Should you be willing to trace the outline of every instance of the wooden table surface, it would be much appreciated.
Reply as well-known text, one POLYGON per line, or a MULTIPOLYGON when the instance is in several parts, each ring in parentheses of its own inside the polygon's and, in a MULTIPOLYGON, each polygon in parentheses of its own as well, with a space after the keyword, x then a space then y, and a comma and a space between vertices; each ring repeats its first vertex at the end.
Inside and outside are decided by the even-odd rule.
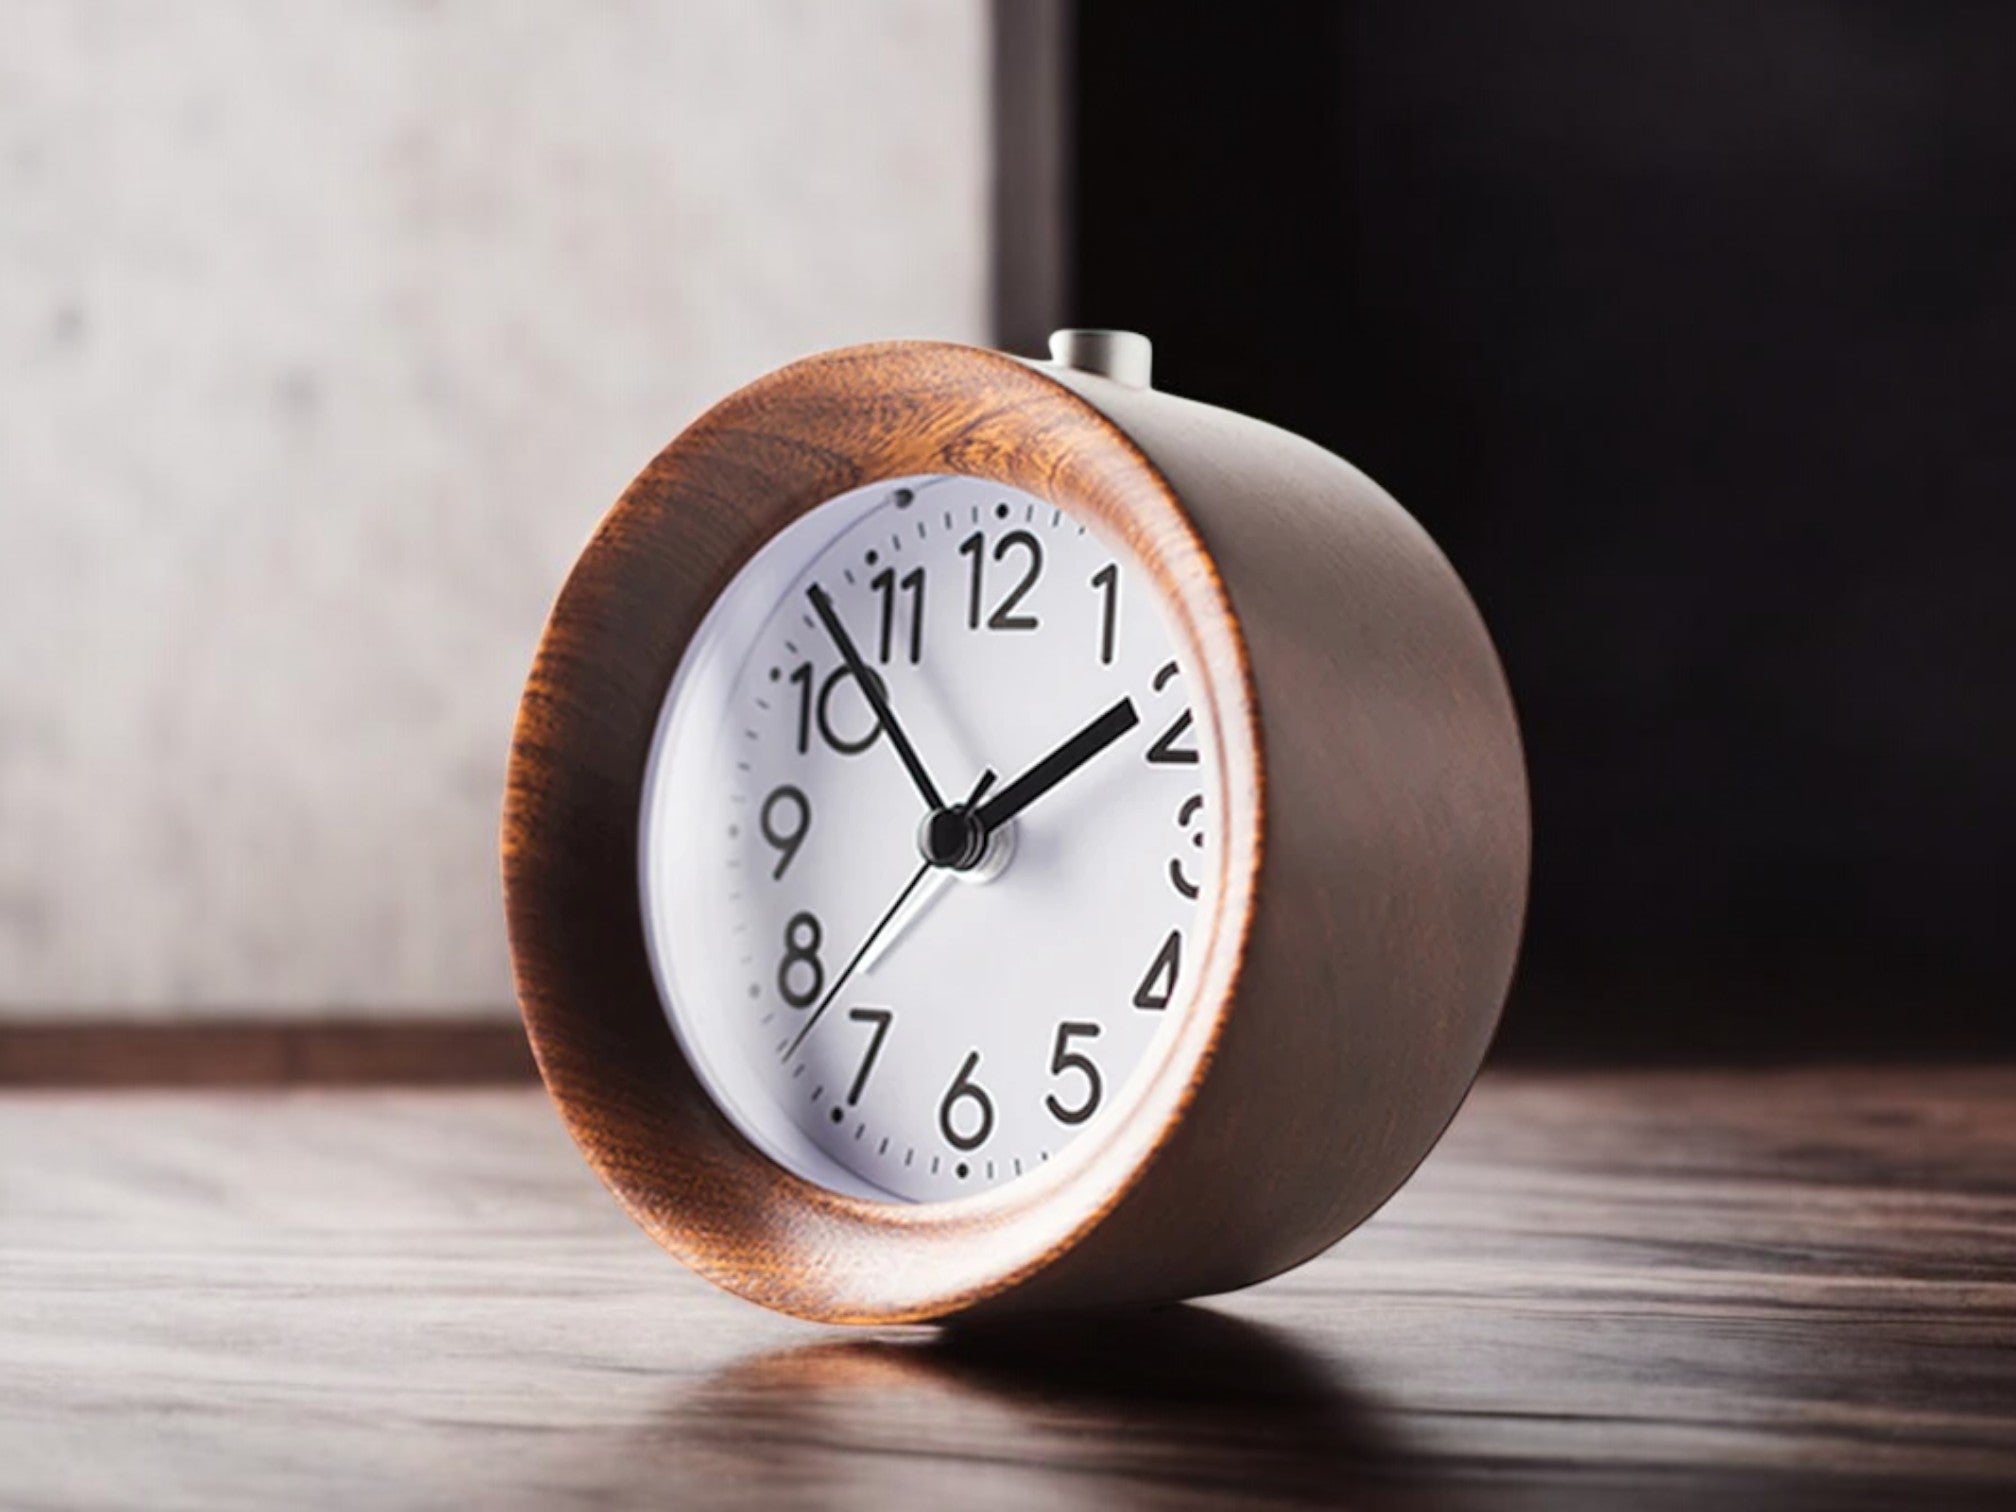
POLYGON ((1488 1074, 1440 1150, 1387 1211, 1324 1258, 1263 1288, 1189 1308, 993 1335, 823 1330, 766 1315, 695 1280, 631 1228, 573 1153, 538 1090, 7 1093, 0 1097, 0 1507, 206 1508, 614 1506, 1184 1508, 1275 1503, 1423 1507, 2016 1505, 2016 1069, 1488 1074))

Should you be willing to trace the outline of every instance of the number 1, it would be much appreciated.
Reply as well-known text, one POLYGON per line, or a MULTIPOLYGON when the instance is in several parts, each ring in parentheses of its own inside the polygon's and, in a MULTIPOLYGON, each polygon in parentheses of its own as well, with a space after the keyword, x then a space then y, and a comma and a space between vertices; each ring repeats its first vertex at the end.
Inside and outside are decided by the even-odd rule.
POLYGON ((1091 585, 1103 590, 1104 598, 1100 644, 1100 663, 1110 665, 1114 659, 1117 624, 1117 605, 1118 579, 1117 564, 1110 563, 1091 577, 1091 585))

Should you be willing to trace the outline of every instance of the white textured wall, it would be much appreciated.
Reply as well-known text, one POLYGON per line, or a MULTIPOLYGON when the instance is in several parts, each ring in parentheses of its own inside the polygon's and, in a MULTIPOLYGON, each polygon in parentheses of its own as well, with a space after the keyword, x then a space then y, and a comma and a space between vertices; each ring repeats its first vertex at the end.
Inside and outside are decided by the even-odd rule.
POLYGON ((0 0, 0 1012, 496 1011, 509 1003, 494 852, 504 755, 518 690, 551 594, 586 533, 636 468, 714 396, 805 350, 891 334, 983 338, 985 29, 980 0, 663 0, 663 4, 0 0))

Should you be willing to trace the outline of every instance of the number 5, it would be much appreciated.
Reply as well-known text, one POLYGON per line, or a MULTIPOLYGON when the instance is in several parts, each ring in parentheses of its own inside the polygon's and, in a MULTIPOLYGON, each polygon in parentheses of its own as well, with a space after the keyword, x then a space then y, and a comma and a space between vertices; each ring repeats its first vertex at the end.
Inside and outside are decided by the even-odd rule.
POLYGON ((1095 1038, 1102 1033, 1098 1024, 1067 1021, 1059 1024, 1050 1069, 1053 1075, 1075 1070, 1082 1074, 1086 1083, 1085 1097, 1076 1107, 1066 1107, 1054 1094, 1046 1096, 1045 1103, 1052 1116, 1066 1125, 1077 1125, 1089 1119, 1099 1106, 1103 1091, 1103 1083, 1097 1067, 1087 1055, 1068 1048, 1073 1037, 1095 1038))

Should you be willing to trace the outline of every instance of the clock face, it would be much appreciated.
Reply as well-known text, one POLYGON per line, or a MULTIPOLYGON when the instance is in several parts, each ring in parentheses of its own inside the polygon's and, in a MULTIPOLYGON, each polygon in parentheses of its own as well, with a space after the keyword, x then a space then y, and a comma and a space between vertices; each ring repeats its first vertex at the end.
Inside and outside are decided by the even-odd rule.
POLYGON ((836 1190, 888 1201, 935 1201, 973 1194, 1029 1174, 1128 1108, 1133 1074, 1189 1003, 1215 912, 1218 770, 1191 703, 1192 675, 1151 580, 1126 551, 1062 508, 988 480, 925 475, 860 488, 815 508, 769 542, 717 599, 681 663, 662 710, 645 789, 639 846, 645 923, 660 994, 680 1043, 722 1111, 764 1152, 802 1176, 836 1190))

